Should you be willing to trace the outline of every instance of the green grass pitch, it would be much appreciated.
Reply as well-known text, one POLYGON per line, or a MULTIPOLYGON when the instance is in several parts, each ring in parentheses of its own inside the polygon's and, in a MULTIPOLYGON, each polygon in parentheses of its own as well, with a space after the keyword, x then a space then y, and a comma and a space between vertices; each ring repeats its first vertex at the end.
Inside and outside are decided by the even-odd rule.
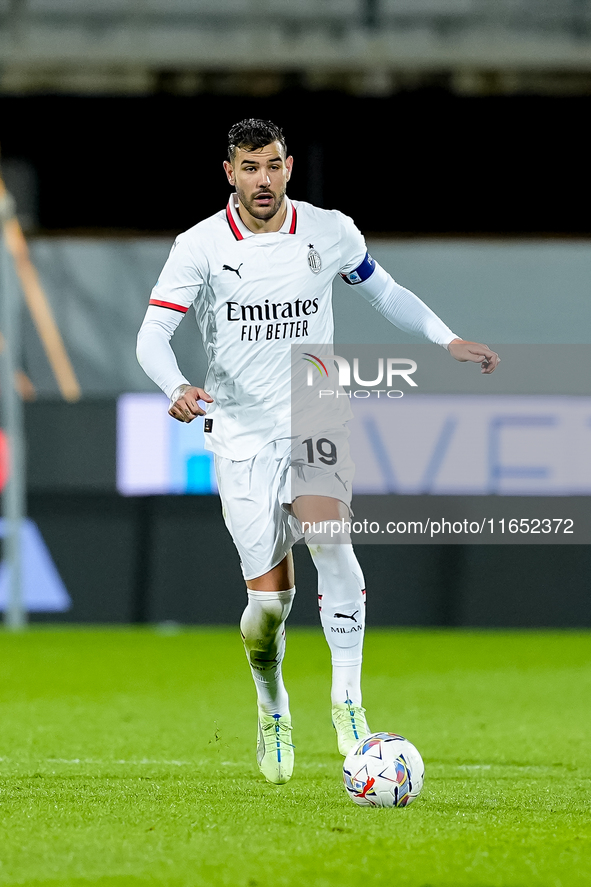
POLYGON ((18 635, 0 634, 0 884, 208 887, 347 887, 354 885, 406 885, 418 887, 566 887, 591 884, 591 634, 580 632, 502 632, 370 630, 367 634, 363 685, 371 729, 400 731, 418 746, 426 763, 425 791, 407 810, 357 809, 345 795, 330 717, 328 653, 320 630, 289 629, 285 675, 291 697, 297 763, 293 780, 285 787, 270 786, 260 778, 254 757, 256 718, 253 688, 237 630, 198 629, 166 634, 155 629, 43 629, 18 635))

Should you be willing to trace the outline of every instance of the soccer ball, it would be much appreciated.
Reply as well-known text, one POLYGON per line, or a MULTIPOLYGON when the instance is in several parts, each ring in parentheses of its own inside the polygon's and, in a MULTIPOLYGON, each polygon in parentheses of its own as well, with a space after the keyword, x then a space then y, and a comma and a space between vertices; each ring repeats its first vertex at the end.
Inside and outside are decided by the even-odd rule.
POLYGON ((406 738, 394 733, 381 732, 372 734, 359 742, 346 756, 343 767, 343 775, 345 787, 349 796, 353 802, 361 806, 384 807, 404 807, 411 803, 419 794, 423 786, 424 776, 424 765, 418 750, 406 738))

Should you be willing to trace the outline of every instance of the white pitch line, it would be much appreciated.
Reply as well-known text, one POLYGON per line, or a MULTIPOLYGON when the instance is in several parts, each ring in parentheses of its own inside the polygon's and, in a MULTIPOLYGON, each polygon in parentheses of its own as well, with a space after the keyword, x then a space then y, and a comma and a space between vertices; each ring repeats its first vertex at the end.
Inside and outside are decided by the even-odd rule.
POLYGON ((144 759, 135 761, 119 759, 113 760, 79 759, 51 758, 44 759, 24 760, 19 760, 7 758, 0 758, 0 763, 14 764, 32 766, 40 764, 88 765, 107 766, 112 765, 147 766, 151 765, 172 766, 188 766, 197 765, 202 762, 195 761, 161 760, 144 759))
MULTIPOLYGON (((120 765, 127 766, 159 766, 190 767, 209 766, 213 763, 219 766, 243 768, 246 762, 240 760, 230 761, 225 760, 217 761, 211 759, 190 761, 184 760, 164 760, 148 759, 134 760, 116 759, 112 760, 55 758, 20 760, 4 757, 0 757, 0 764, 4 763, 10 765, 34 767, 41 765, 79 765, 102 766, 120 765)), ((314 770, 321 769, 333 769, 333 763, 299 761, 298 769, 314 770)))
POLYGON ((493 765, 489 764, 483 764, 481 765, 456 765, 457 769, 470 770, 491 770, 493 765))
POLYGON ((547 772, 556 770, 557 765, 522 765, 499 762, 495 764, 465 765, 430 765, 445 769, 476 770, 489 770, 493 769, 507 771, 507 770, 529 772, 547 772))

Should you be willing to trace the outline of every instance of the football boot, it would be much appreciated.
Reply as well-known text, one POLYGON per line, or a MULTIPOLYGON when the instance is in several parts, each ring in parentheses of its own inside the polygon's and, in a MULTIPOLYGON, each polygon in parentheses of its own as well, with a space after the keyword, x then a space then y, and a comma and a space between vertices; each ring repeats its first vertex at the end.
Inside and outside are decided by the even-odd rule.
POLYGON ((291 741, 292 725, 290 716, 268 715, 259 711, 258 720, 257 760, 260 771, 270 783, 279 785, 287 783, 292 776, 294 764, 294 747, 291 741))
POLYGON ((332 709, 332 722, 337 734, 338 750, 344 757, 362 739, 371 734, 366 720, 365 709, 360 706, 355 706, 348 697, 346 702, 333 704, 332 709))

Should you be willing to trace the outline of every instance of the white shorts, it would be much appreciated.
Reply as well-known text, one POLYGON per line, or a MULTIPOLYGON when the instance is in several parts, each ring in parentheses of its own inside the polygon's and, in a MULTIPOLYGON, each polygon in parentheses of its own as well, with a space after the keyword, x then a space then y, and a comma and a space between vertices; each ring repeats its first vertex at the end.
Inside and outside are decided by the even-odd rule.
POLYGON ((286 438, 270 442, 249 460, 235 461, 216 455, 215 466, 224 520, 238 551, 245 580, 253 579, 266 573, 282 561, 295 542, 303 536, 299 522, 291 513, 291 504, 300 495, 316 495, 339 499, 350 508, 354 467, 349 451, 348 441, 349 431, 346 426, 310 437, 305 440, 286 438))

